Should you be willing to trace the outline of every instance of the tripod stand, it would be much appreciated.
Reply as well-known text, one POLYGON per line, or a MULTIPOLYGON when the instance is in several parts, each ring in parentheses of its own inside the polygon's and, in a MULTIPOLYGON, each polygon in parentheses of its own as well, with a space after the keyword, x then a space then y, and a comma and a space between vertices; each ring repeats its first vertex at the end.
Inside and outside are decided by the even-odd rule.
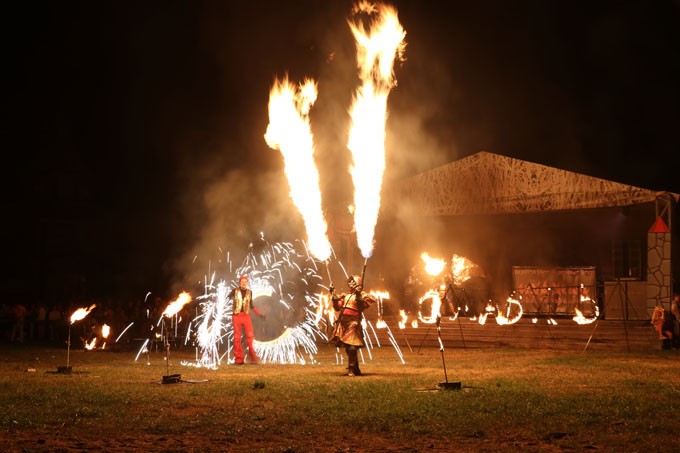
MULTIPOLYGON (((630 301, 628 293, 628 282, 624 280, 624 285, 621 284, 621 279, 619 278, 614 286, 610 295, 612 299, 617 290, 621 303, 621 310, 623 321, 624 330, 626 342, 626 348, 627 352, 630 352, 630 348, 627 324, 629 317, 629 311, 630 301)), ((602 312, 596 321, 586 344, 582 352, 585 352, 589 345, 602 317, 608 303, 609 299, 605 293, 605 300, 602 308, 602 312)))

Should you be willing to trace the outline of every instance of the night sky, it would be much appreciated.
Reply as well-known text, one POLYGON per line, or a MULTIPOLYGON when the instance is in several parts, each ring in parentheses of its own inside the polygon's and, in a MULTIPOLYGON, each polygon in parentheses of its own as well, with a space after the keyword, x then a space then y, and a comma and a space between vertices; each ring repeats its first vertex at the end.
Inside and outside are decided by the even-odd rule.
MULTIPOLYGON (((74 293, 141 298, 148 291, 166 294, 187 283, 190 266, 205 266, 212 256, 229 251, 236 256, 261 232, 274 241, 301 236, 301 222, 288 197, 281 156, 265 144, 269 90, 275 78, 288 75, 293 82, 310 76, 319 82, 319 98, 311 113, 326 208, 332 211, 344 207, 351 193, 346 146, 349 107, 357 80, 353 39, 347 24, 352 1, 233 1, 101 1, 17 2, 5 14, 4 36, 6 137, 3 188, 8 215, 2 228, 6 255, 3 285, 12 294, 35 298, 68 297, 74 293)), ((398 84, 389 97, 386 181, 393 181, 481 151, 487 151, 650 189, 680 193, 680 181, 671 163, 679 148, 680 1, 420 1, 393 1, 406 32, 406 59, 395 67, 398 84)))

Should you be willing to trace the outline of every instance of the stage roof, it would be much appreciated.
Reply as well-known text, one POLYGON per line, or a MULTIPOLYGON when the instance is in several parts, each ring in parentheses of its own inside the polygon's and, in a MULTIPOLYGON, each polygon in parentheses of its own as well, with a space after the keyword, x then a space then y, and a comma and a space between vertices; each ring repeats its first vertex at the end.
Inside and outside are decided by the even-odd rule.
POLYGON ((480 152, 401 181, 389 194, 393 202, 408 203, 414 215, 475 215, 523 213, 626 206, 654 202, 660 197, 671 197, 678 201, 680 195, 636 187, 487 152, 480 152))

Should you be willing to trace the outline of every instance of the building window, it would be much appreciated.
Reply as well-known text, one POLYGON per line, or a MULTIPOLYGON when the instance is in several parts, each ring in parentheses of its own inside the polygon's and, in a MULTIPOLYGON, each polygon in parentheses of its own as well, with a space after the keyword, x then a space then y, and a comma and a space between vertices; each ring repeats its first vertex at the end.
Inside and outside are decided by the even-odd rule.
POLYGON ((612 248, 612 259, 614 274, 614 278, 629 278, 642 279, 642 249, 640 240, 614 240, 612 248))

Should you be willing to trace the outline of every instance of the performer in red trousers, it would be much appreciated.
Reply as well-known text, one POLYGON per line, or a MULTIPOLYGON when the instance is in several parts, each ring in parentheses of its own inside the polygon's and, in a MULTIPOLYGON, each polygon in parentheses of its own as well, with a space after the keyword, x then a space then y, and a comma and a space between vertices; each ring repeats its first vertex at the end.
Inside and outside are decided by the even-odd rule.
POLYGON ((248 287, 248 276, 241 276, 239 279, 239 287, 233 289, 229 296, 233 301, 233 311, 232 318, 234 338, 234 346, 235 364, 240 365, 244 364, 244 353, 241 341, 242 331, 245 331, 246 341, 249 355, 251 363, 256 364, 260 362, 253 345, 254 335, 252 321, 250 315, 250 310, 264 319, 264 315, 253 305, 252 291, 248 287))

